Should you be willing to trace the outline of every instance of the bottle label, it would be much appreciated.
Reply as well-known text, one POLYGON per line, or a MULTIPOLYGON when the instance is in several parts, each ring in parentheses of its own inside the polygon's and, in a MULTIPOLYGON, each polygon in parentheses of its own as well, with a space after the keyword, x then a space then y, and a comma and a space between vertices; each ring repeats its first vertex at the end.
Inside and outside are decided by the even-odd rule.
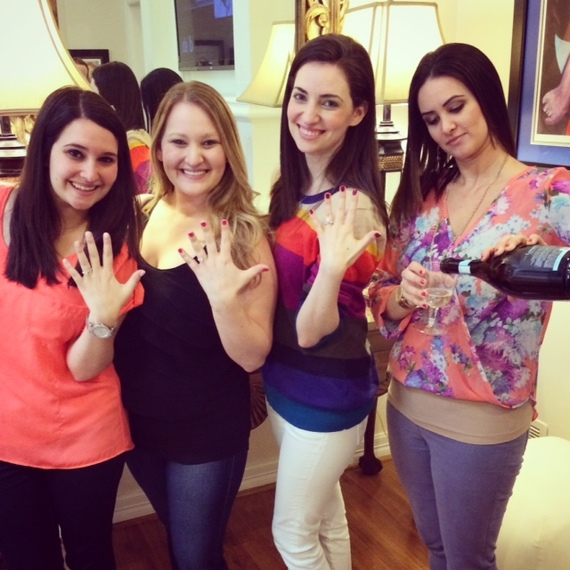
POLYGON ((471 270, 470 266, 471 260, 467 259, 468 260, 463 260, 459 262, 457 272, 459 274, 464 274, 469 275, 471 274, 471 270))
POLYGON ((559 247, 535 246, 530 249, 521 260, 520 264, 520 268, 531 267, 544 269, 553 271, 557 271, 564 256, 570 251, 570 247, 559 247))

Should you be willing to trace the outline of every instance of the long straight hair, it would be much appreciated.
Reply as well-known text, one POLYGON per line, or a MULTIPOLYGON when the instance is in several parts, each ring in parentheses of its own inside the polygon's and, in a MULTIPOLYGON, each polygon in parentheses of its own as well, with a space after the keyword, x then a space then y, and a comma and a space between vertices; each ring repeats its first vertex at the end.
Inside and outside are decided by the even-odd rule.
POLYGON ((138 259, 139 219, 136 201, 137 188, 133 176, 125 130, 113 108, 100 95, 74 87, 64 87, 49 95, 39 112, 31 136, 19 185, 15 188, 16 196, 10 223, 10 242, 5 274, 9 280, 20 283, 29 288, 34 288, 41 276, 50 284, 59 283, 58 274, 61 270, 55 242, 62 232, 62 223, 51 184, 49 167, 52 148, 64 129, 75 120, 82 118, 87 119, 112 133, 118 144, 118 170, 116 179, 107 195, 89 209, 88 229, 92 232, 101 256, 103 232, 108 232, 112 236, 113 252, 115 257, 126 242, 130 256, 138 259))
POLYGON ((295 215, 299 202, 311 183, 311 177, 304 154, 297 147, 289 129, 287 114, 287 108, 299 69, 309 63, 317 62, 335 65, 343 72, 349 87, 352 103, 356 107, 363 105, 367 111, 359 124, 348 128, 343 142, 328 164, 326 174, 329 179, 358 189, 368 195, 377 209, 379 218, 385 225, 387 221, 384 186, 380 176, 378 166, 378 148, 375 134, 376 126, 374 76, 370 58, 364 47, 350 37, 337 34, 328 34, 311 40, 302 46, 294 59, 287 80, 281 117, 280 148, 280 176, 273 186, 269 211, 271 228, 275 228, 295 215))
POLYGON ((447 185, 457 177, 458 169, 455 159, 442 150, 432 138, 421 114, 418 102, 419 91, 429 79, 441 77, 451 77, 462 83, 473 95, 480 107, 493 143, 504 149, 509 155, 516 156, 515 146, 509 119, 508 111, 500 78, 493 64, 485 54, 471 44, 451 43, 442 46, 436 50, 425 55, 420 62, 411 81, 408 106, 408 140, 404 168, 397 192, 392 203, 391 216, 392 225, 396 227, 416 214, 430 190, 434 189, 438 198, 442 195, 447 185))
POLYGON ((137 79, 131 68, 123 62, 114 61, 95 67, 92 73, 92 79, 100 95, 113 106, 123 123, 125 131, 145 129, 145 125, 142 102, 140 87, 137 79))

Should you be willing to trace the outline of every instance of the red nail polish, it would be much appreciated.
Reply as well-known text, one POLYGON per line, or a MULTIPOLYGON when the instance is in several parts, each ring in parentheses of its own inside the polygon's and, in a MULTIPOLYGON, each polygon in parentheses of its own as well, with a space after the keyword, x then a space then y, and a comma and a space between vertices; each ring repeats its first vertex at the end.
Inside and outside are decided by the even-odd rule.
POLYGON ((228 221, 225 219, 223 219, 221 223, 223 225, 221 226, 226 226, 228 225, 228 221))
POLYGON ((376 231, 374 235, 376 237, 374 238, 379 238, 381 237, 381 233, 377 232, 376 231))
POLYGON ((207 224, 205 223, 207 222, 204 221, 200 222, 200 226, 203 228, 205 228, 207 224))
POLYGON ((340 188, 340 192, 345 192, 346 188, 344 185, 341 185, 340 188))
POLYGON ((314 215, 314 211, 313 209, 309 209, 309 213, 310 215, 314 215))
POLYGON ((194 238, 195 236, 194 232, 189 232, 188 235, 190 238, 194 238))
POLYGON ((182 248, 178 248, 178 252, 181 253, 183 253, 183 249, 182 248))
POLYGON ((326 193, 325 194, 325 199, 329 199, 331 198, 331 194, 328 192, 326 193))
POLYGON ((355 196, 358 192, 355 188, 352 192, 352 195, 355 196))

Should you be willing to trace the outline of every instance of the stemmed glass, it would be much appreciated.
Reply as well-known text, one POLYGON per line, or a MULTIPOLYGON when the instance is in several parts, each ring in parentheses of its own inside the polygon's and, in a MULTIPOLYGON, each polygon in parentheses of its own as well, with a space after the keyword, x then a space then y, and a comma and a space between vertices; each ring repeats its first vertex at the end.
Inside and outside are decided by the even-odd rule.
POLYGON ((422 333, 435 336, 445 334, 445 326, 439 322, 438 316, 440 308, 448 304, 453 294, 457 279, 457 276, 444 273, 440 271, 440 261, 431 261, 423 264, 424 267, 427 271, 426 278, 427 284, 426 288, 427 296, 424 300, 428 306, 427 318, 413 325, 422 333))

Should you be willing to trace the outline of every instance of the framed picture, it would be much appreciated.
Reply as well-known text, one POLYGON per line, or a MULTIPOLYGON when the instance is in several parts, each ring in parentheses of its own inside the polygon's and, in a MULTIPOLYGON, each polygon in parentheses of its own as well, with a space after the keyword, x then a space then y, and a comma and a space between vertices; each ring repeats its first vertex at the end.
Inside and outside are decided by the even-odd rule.
MULTIPOLYGON (((560 103, 562 73, 570 54, 560 49, 566 27, 570 30, 570 2, 566 0, 515 0, 509 93, 509 110, 516 143, 517 157, 524 163, 542 166, 570 166, 570 114, 560 103)), ((570 92, 566 93, 570 104, 570 92)))
POLYGON ((77 57, 83 59, 86 63, 90 64, 95 67, 104 63, 109 63, 109 49, 70 49, 69 52, 72 57, 77 57))

